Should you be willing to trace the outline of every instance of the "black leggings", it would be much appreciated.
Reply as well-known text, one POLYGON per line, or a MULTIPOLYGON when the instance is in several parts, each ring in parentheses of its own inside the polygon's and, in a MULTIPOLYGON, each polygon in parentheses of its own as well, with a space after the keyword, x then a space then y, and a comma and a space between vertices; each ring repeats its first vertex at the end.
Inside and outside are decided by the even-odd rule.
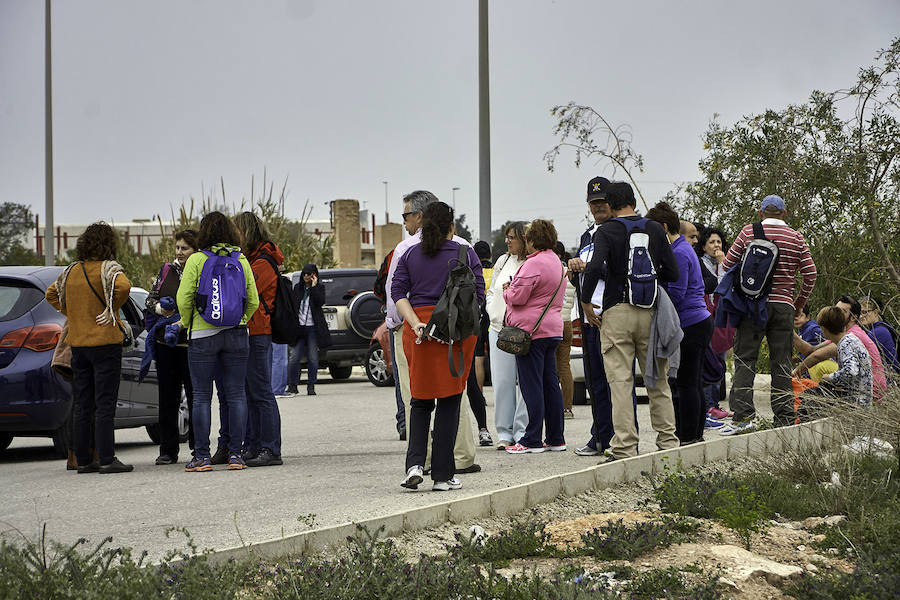
POLYGON ((424 466, 427 452, 427 440, 431 423, 431 412, 435 411, 435 416, 432 437, 432 445, 431 476, 434 481, 447 481, 455 475, 454 449, 458 428, 461 393, 453 396, 436 399, 422 399, 412 398, 410 404, 410 416, 408 426, 408 447, 406 459, 406 469, 415 466, 424 466))
POLYGON ((710 342, 713 330, 712 316, 698 323, 683 328, 684 336, 680 346, 680 361, 673 391, 673 398, 676 422, 676 434, 681 442, 697 441, 703 437, 706 415, 701 373, 705 350, 710 342))
POLYGON ((487 429, 486 416, 486 400, 482 390, 478 385, 474 363, 475 358, 473 355, 473 360, 467 382, 466 387, 466 391, 471 409, 476 419, 479 430, 487 429))

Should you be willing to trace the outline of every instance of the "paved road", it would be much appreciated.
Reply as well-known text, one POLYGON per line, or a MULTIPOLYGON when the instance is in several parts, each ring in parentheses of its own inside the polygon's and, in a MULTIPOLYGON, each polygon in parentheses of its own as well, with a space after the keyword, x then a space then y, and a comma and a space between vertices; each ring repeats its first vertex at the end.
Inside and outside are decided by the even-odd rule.
MULTIPOLYGON (((213 473, 185 473, 182 465, 159 467, 152 465, 158 451, 142 428, 117 431, 117 455, 125 462, 135 464, 134 473, 108 476, 67 473, 64 462, 53 458, 49 440, 40 438, 17 438, 7 452, 0 454, 0 480, 3 486, 0 530, 14 536, 16 529, 34 540, 45 521, 51 537, 68 543, 82 537, 97 541, 113 535, 115 544, 149 551, 151 558, 159 558, 175 544, 165 533, 171 527, 187 527, 200 548, 221 548, 239 545, 241 541, 258 542, 308 530, 314 514, 315 528, 377 516, 432 503, 451 495, 460 498, 594 465, 597 458, 577 457, 571 450, 587 441, 591 420, 589 406, 575 406, 576 419, 565 422, 570 452, 512 456, 491 447, 478 448, 476 461, 485 468, 480 474, 462 475, 463 489, 451 492, 410 492, 398 486, 404 474, 405 443, 398 441, 393 420, 395 405, 392 388, 374 388, 357 369, 349 382, 332 382, 325 376, 315 397, 297 396, 281 399, 284 466, 230 472, 219 466, 213 473)), ((642 451, 654 450, 647 406, 639 406, 642 451)), ((492 394, 487 387, 489 425, 493 433, 492 394)), ((182 458, 188 456, 187 445, 182 445, 182 458)))

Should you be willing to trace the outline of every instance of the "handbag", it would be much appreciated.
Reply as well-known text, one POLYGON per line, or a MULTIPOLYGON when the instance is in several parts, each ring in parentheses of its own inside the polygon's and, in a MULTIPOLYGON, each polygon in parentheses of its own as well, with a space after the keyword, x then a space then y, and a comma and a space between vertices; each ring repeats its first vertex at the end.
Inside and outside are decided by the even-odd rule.
POLYGON ((72 350, 67 341, 68 331, 68 324, 67 320, 63 326, 61 334, 51 360, 51 368, 67 381, 71 381, 73 377, 71 364, 72 350))
POLYGON ((518 327, 506 324, 506 317, 504 314, 504 325, 498 335, 497 345, 498 349, 517 356, 524 356, 529 353, 533 335, 543 319, 556 297, 562 284, 565 279, 565 271, 553 295, 543 310, 539 318, 530 333, 518 327))
MULTIPOLYGON (((114 321, 122 333, 123 335, 122 347, 131 347, 134 343, 134 337, 132 329, 129 323, 124 323, 119 319, 114 318, 114 321)), ((90 281, 83 262, 82 261, 81 265, 85 278, 91 290, 101 303, 101 305, 106 306, 106 302, 100 295, 93 286, 90 281)))

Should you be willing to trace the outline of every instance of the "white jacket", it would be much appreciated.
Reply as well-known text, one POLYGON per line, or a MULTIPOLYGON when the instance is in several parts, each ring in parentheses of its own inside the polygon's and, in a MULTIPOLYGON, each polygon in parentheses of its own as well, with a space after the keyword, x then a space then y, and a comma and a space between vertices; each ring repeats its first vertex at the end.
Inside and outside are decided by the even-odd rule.
POLYGON ((508 253, 498 259, 493 268, 491 286, 486 291, 486 310, 490 319, 490 328, 498 332, 503 326, 503 321, 506 310, 506 305, 503 296, 503 284, 510 281, 524 261, 508 253))

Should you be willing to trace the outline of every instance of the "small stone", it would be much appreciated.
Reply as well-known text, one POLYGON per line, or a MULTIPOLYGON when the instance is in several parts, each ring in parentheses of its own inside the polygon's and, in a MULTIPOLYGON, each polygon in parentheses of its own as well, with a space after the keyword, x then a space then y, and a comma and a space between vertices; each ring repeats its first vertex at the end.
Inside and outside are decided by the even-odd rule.
POLYGON ((826 536, 827 535, 821 534, 816 534, 812 536, 812 540, 816 542, 820 542, 825 540, 826 536))
POLYGON ((835 515, 824 518, 825 524, 832 526, 836 525, 846 520, 847 517, 844 515, 835 515))
POLYGON ((719 577, 717 582, 722 585, 736 591, 740 591, 739 586, 734 582, 729 579, 723 577, 719 577))
POLYGON ((831 547, 833 548, 828 548, 827 551, 828 554, 836 556, 839 555, 839 550, 836 548, 831 547))
POLYGON ((809 572, 812 573, 816 573, 820 570, 813 564, 810 563, 805 565, 805 569, 809 572))
POLYGON ((810 562, 826 565, 830 564, 829 559, 821 555, 817 554, 812 554, 807 557, 810 562))
POLYGON ((806 546, 804 545, 799 545, 798 547, 797 545, 797 550, 801 552, 805 552, 806 548, 806 546))

